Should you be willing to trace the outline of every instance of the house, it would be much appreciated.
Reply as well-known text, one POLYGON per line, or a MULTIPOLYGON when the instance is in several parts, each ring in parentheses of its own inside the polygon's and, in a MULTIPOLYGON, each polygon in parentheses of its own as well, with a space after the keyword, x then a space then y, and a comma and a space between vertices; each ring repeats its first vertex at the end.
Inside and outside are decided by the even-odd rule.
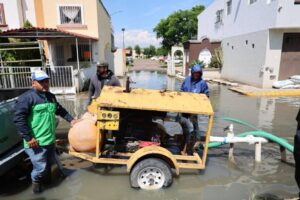
POLYGON ((74 71, 78 77, 77 86, 81 89, 83 86, 83 82, 88 80, 95 72, 97 62, 108 62, 112 70, 114 67, 114 38, 112 29, 110 16, 103 4, 100 0, 8 0, 0 0, 0 27, 2 31, 0 37, 27 38, 34 38, 43 41, 43 44, 47 59, 47 65, 53 68, 57 66, 73 66, 74 71), (33 27, 29 29, 24 29, 23 26, 26 21, 29 21, 33 27))
POLYGON ((292 75, 300 74, 300 20, 300 7, 299 0, 216 0, 198 16, 198 41, 207 38, 211 41, 221 41, 222 51, 223 49, 224 62, 221 74, 222 78, 231 80, 263 88, 271 88, 274 81, 286 79, 292 75))

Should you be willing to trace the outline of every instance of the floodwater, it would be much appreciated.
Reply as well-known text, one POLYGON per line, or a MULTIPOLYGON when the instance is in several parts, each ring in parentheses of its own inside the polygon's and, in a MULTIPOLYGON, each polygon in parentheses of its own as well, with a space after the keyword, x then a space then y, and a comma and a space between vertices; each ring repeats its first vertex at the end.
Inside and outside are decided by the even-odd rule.
MULTIPOLYGON (((294 168, 292 155, 288 152, 288 163, 281 163, 279 147, 274 144, 263 144, 262 163, 254 163, 254 146, 246 144, 236 144, 234 152, 235 162, 230 162, 227 157, 228 147, 209 150, 207 168, 202 171, 182 171, 179 177, 175 177, 172 187, 156 191, 146 191, 131 189, 129 183, 129 177, 124 167, 107 168, 93 166, 89 163, 70 158, 65 155, 60 156, 62 161, 69 172, 69 176, 61 181, 57 181, 41 195, 32 195, 29 180, 9 180, 5 187, 1 186, 0 193, 0 199, 40 199, 45 200, 64 199, 68 200, 109 199, 119 199, 123 200, 138 199, 148 200, 159 199, 173 200, 182 199, 197 199, 201 200, 222 199, 238 200, 261 199, 265 197, 274 195, 280 197, 296 197, 298 192, 294 178, 294 168), (261 198, 254 197, 261 194, 261 198)), ((212 135, 224 135, 223 130, 229 123, 222 120, 221 117, 231 117, 246 121, 264 130, 276 134, 292 143, 296 127, 295 117, 300 106, 300 98, 262 98, 246 97, 230 91, 224 86, 210 84, 210 97, 216 116, 212 135)), ((136 82, 132 87, 143 87, 143 88, 176 90, 180 89, 180 81, 167 77, 164 73, 154 72, 141 72, 130 73, 132 80, 136 82)), ((83 109, 86 99, 86 95, 82 94, 75 97, 58 97, 59 101, 74 115, 79 116, 83 113, 83 109)), ((69 126, 63 121, 58 128, 59 137, 65 136, 69 126)), ((234 126, 235 133, 244 132, 250 130, 240 126, 234 126)))

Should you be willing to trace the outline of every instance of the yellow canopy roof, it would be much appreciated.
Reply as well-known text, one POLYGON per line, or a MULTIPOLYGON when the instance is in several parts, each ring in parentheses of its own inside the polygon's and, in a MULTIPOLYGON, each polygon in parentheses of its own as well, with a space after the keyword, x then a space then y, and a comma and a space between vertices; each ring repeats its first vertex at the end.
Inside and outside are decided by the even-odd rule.
POLYGON ((199 94, 179 92, 162 92, 158 90, 140 89, 132 89, 130 93, 123 92, 124 88, 118 87, 105 86, 102 91, 100 97, 96 100, 98 106, 103 107, 123 108, 127 109, 148 110, 168 112, 174 112, 196 114, 200 114, 213 115, 213 110, 210 101, 205 94, 199 94))

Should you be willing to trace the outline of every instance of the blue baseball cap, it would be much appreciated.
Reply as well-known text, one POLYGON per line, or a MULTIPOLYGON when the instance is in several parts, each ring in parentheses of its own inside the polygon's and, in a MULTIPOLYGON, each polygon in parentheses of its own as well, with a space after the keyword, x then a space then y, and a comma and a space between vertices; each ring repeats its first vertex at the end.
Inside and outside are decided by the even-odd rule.
POLYGON ((40 70, 33 72, 32 76, 32 80, 39 81, 46 80, 44 79, 49 79, 49 77, 46 72, 42 71, 43 70, 40 70))

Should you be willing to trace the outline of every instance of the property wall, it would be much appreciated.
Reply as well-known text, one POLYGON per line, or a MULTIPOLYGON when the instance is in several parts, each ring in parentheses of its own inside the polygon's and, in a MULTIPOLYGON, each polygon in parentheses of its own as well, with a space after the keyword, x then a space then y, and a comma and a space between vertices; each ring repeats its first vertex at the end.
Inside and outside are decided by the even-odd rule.
POLYGON ((33 0, 20 0, 20 2, 22 5, 22 7, 24 19, 29 21, 33 26, 37 26, 36 16, 35 11, 35 1, 33 0))
POLYGON ((284 31, 280 30, 269 30, 269 34, 267 42, 266 60, 263 69, 262 74, 263 72, 263 83, 262 87, 267 88, 271 88, 274 81, 277 81, 279 76, 279 72, 281 59, 282 46, 283 42, 283 35, 284 31))
POLYGON ((47 0, 43 0, 43 4, 44 22, 44 26, 48 28, 61 28, 67 31, 68 31, 89 36, 97 38, 99 38, 98 31, 98 21, 96 20, 98 16, 97 15, 97 0, 47 0), (79 27, 65 27, 67 26, 62 27, 60 26, 58 8, 59 4, 64 5, 76 5, 82 5, 83 7, 83 19, 84 23, 83 26, 79 27))
POLYGON ((279 2, 277 10, 277 13, 276 28, 298 28, 299 30, 300 24, 300 19, 299 21, 300 15, 300 4, 294 4, 295 1, 293 0, 278 0, 279 2))
POLYGON ((98 62, 107 62, 110 64, 110 68, 113 69, 114 59, 113 54, 111 51, 111 33, 112 35, 111 27, 111 23, 109 15, 103 5, 99 0, 88 0, 90 1, 82 0, 43 0, 44 26, 48 28, 59 28, 68 31, 97 38, 98 38, 98 42, 93 42, 93 61, 98 62), (73 27, 61 26, 59 20, 58 5, 83 5, 83 19, 84 23, 83 26, 73 27), (54 11, 49 13, 49 10, 54 11))
POLYGON ((276 23, 277 11, 279 0, 260 0, 250 5, 248 0, 232 0, 232 10, 230 14, 227 13, 227 9, 226 2, 229 0, 215 0, 205 11, 198 16, 198 40, 207 37, 212 41, 235 36, 268 29, 268 28, 275 27, 276 23), (223 16, 222 23, 216 23, 216 12, 223 9, 223 16))
POLYGON ((208 39, 204 39, 202 42, 198 43, 190 43, 189 48, 189 58, 187 63, 186 63, 188 67, 193 61, 198 60, 200 52, 204 49, 208 49, 213 56, 215 52, 215 49, 221 46, 221 42, 213 42, 211 43, 208 39))
POLYGON ((7 27, 1 28, 1 30, 5 30, 9 29, 20 28, 23 24, 21 12, 18 0, 0 0, 0 3, 3 3, 6 23, 9 26, 7 27))
POLYGON ((224 39, 222 42, 222 46, 224 57, 224 62, 221 77, 226 79, 233 80, 239 82, 245 83, 259 87, 263 87, 263 75, 261 71, 265 65, 267 47, 269 31, 259 31, 261 32, 252 33, 224 39))
POLYGON ((108 13, 107 12, 103 5, 100 1, 97 1, 97 7, 98 17, 97 15, 98 23, 98 32, 99 38, 98 45, 99 51, 98 60, 101 62, 108 62, 111 70, 114 70, 114 56, 112 52, 111 53, 112 47, 112 37, 111 20, 108 13))

